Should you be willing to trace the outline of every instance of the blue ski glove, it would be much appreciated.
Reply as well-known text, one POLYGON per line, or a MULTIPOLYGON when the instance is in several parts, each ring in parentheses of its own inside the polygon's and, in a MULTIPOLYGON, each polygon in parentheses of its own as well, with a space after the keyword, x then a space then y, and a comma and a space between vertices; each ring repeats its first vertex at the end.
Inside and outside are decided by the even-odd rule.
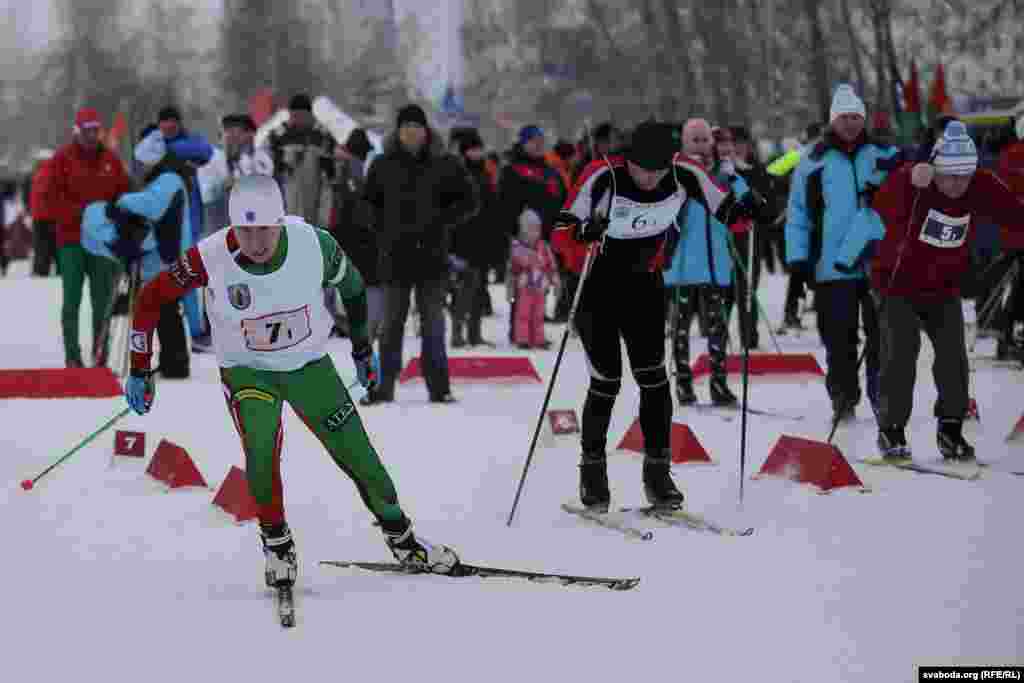
POLYGON ((374 351, 371 344, 367 342, 353 347, 352 355, 356 368, 357 374, 357 378, 362 387, 369 391, 375 388, 379 384, 380 370, 380 364, 379 357, 374 351))
POLYGON ((133 370, 125 384, 124 392, 130 408, 139 415, 144 415, 151 409, 155 395, 155 385, 152 379, 152 372, 133 370))

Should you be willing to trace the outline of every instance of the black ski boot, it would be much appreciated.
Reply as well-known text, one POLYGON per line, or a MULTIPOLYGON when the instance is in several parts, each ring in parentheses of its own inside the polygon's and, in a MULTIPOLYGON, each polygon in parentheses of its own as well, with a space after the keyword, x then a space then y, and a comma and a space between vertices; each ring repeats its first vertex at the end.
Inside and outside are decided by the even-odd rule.
POLYGON ((676 393, 678 404, 684 406, 696 404, 698 400, 693 387, 692 379, 677 379, 676 386, 676 393))
POLYGON ((946 461, 955 462, 971 462, 975 460, 975 449, 964 440, 962 433, 963 420, 954 418, 941 418, 939 422, 937 436, 938 449, 946 461))
POLYGON ((893 427, 890 428, 880 429, 877 442, 883 459, 887 464, 908 464, 912 462, 910 446, 907 443, 903 428, 893 427))
POLYGON ((837 394, 832 398, 833 410, 833 422, 838 423, 853 422, 856 417, 856 406, 858 401, 848 398, 841 394, 837 394))
POLYGON ((671 455, 669 449, 658 452, 648 451, 645 457, 642 473, 645 495, 650 505, 660 509, 677 509, 681 507, 684 501, 684 495, 677 487, 672 479, 670 471, 671 463, 671 455))
POLYGON ((452 327, 451 340, 451 348, 462 348, 467 345, 464 333, 464 328, 462 324, 458 322, 455 322, 452 327))
POLYGON ((610 503, 610 494, 607 473, 607 461, 605 452, 584 452, 581 457, 580 470, 580 497, 582 505, 589 510, 603 514, 608 511, 610 503))
POLYGON ((712 403, 717 406, 734 406, 738 404, 738 399, 728 386, 725 375, 713 375, 710 381, 709 389, 712 403))
POLYGON ((294 585, 297 577, 297 560, 294 543, 288 524, 267 525, 260 523, 260 534, 266 561, 265 572, 265 579, 267 587, 289 587, 294 585))

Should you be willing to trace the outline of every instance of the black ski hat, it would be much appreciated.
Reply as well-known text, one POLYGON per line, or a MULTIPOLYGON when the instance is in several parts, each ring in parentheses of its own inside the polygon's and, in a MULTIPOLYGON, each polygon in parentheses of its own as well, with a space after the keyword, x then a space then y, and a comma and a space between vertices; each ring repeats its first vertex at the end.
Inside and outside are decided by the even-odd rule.
POLYGON ((426 128, 428 127, 427 117, 423 109, 419 106, 415 104, 410 104, 398 110, 396 127, 400 128, 405 123, 414 123, 426 128))
POLYGON ((160 122, 167 120, 175 120, 180 122, 182 119, 181 114, 178 108, 174 106, 166 106, 159 111, 157 120, 160 122))
POLYGON ((372 148, 371 143, 365 130, 361 128, 356 128, 350 134, 344 146, 352 155, 362 160, 365 160, 372 148))
POLYGON ((670 127, 660 123, 648 121, 637 126, 632 135, 630 144, 625 153, 626 159, 649 171, 661 170, 669 167, 678 148, 678 144, 673 138, 670 127))
POLYGON ((289 102, 288 109, 293 110, 312 111, 312 101, 309 95, 301 93, 292 96, 289 102))

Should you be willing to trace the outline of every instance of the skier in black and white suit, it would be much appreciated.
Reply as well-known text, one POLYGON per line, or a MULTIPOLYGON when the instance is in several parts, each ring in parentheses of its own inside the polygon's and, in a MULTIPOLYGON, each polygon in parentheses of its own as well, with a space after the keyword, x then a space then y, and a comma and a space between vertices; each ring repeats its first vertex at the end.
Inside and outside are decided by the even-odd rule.
POLYGON ((663 269, 678 242, 678 220, 689 201, 697 201, 716 215, 727 216, 742 210, 731 195, 720 190, 701 167, 674 158, 678 147, 667 125, 647 121, 637 128, 625 155, 595 161, 585 170, 558 220, 552 241, 573 270, 582 271, 588 244, 594 250, 574 322, 584 347, 591 377, 582 417, 581 502, 591 510, 607 510, 610 501, 606 465, 606 440, 613 407, 621 386, 622 368, 620 337, 625 343, 632 371, 640 390, 640 421, 645 443, 643 482, 648 502, 659 507, 679 507, 684 499, 670 476, 670 435, 672 403, 665 361, 665 322, 663 269))

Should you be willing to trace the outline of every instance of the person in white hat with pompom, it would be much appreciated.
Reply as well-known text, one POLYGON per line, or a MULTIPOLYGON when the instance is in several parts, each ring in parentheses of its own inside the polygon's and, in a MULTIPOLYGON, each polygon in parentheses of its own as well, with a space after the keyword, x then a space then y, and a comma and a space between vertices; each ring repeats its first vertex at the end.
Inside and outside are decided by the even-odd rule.
MULTIPOLYGON (((935 145, 929 162, 905 165, 892 173, 875 194, 872 207, 885 225, 873 234, 879 241, 870 268, 872 286, 877 296, 881 331, 881 360, 878 443, 883 457, 889 461, 910 462, 911 453, 904 431, 911 415, 921 332, 928 334, 936 355, 933 367, 938 393, 934 414, 938 420, 937 445, 944 459, 955 462, 974 460, 974 450, 962 436, 962 426, 969 404, 968 364, 960 286, 970 266, 970 244, 976 219, 988 220, 1004 227, 1004 243, 1024 247, 1024 198, 1014 195, 992 171, 978 168, 978 152, 962 121, 951 121, 935 145)), ((865 237, 855 248, 847 249, 846 266, 861 258, 869 238, 865 237)))

